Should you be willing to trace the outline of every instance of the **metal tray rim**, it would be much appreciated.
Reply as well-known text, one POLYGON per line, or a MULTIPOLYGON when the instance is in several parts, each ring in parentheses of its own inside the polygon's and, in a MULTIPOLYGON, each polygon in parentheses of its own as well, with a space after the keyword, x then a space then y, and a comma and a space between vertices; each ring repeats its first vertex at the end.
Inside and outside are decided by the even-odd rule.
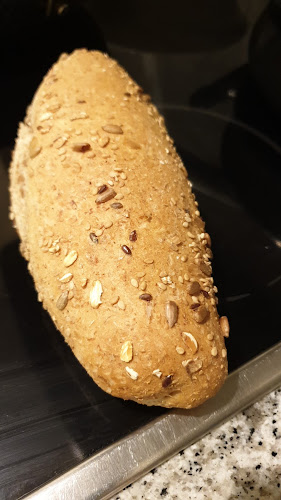
POLYGON ((209 432, 268 393, 281 385, 281 341, 279 343, 240 367, 229 375, 224 385, 218 394, 213 398, 194 410, 173 410, 156 419, 104 449, 49 483, 24 498, 28 500, 60 500, 64 498, 71 500, 107 500, 126 486, 139 478, 177 453, 200 439, 209 432))

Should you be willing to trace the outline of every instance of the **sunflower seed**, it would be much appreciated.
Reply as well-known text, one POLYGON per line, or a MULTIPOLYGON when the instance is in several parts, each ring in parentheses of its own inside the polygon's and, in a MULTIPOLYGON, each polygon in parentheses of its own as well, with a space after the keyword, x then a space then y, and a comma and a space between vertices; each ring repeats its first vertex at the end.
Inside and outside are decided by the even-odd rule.
POLYGON ((98 204, 104 203, 110 200, 116 196, 116 192, 111 188, 108 188, 97 197, 95 201, 96 201, 97 205, 98 204))
POLYGON ((62 310, 65 308, 68 302, 68 291, 64 291, 59 297, 57 300, 56 305, 57 309, 62 310))
POLYGON ((170 328, 172 328, 176 323, 178 319, 178 308, 177 304, 173 301, 168 301, 166 304, 165 312, 167 321, 170 328))
POLYGON ((29 155, 31 159, 32 159, 37 156, 40 152, 41 150, 41 146, 40 146, 37 138, 35 137, 33 137, 29 145, 29 155))

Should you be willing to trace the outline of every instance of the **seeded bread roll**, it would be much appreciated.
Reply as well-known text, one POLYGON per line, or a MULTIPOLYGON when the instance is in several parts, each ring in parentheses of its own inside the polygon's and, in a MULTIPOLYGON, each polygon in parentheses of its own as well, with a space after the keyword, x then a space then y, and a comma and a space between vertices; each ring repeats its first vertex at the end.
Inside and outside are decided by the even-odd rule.
POLYGON ((11 214, 21 240, 21 252, 27 260, 38 293, 38 297, 78 359, 96 383, 109 394, 143 404, 185 408, 195 407, 216 393, 227 376, 227 363, 224 336, 228 335, 228 319, 218 317, 210 261, 212 255, 209 236, 206 232, 184 167, 165 128, 164 121, 142 90, 115 61, 102 53, 78 50, 70 55, 63 54, 43 80, 27 113, 25 122, 20 124, 10 172, 11 214))

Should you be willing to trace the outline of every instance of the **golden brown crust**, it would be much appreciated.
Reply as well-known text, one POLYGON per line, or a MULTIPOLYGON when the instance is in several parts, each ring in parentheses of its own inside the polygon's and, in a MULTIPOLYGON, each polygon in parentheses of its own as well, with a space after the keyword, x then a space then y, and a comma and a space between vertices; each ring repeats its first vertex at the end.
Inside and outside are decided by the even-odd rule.
POLYGON ((21 124, 11 167, 11 208, 22 242, 22 250, 27 259, 41 301, 79 360, 100 387, 115 396, 145 404, 187 408, 196 406, 215 394, 225 379, 227 372, 226 350, 216 308, 215 292, 211 275, 209 242, 183 165, 165 128, 163 119, 138 86, 116 62, 101 53, 78 50, 68 56, 64 54, 45 77, 35 96, 25 124, 21 124), (19 200, 19 176, 22 176, 21 193, 19 200))

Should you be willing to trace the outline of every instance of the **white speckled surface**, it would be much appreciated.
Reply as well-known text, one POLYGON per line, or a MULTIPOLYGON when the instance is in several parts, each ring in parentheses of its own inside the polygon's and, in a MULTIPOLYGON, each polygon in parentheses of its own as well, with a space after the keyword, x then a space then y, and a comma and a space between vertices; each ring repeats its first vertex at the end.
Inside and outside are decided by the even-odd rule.
POLYGON ((153 470, 140 480, 135 482, 117 495, 111 500, 137 500, 141 499, 150 500, 162 499, 203 500, 222 500, 247 499, 262 500, 266 499, 281 500, 281 389, 273 392, 208 435, 197 443, 183 451, 159 467, 153 470))

